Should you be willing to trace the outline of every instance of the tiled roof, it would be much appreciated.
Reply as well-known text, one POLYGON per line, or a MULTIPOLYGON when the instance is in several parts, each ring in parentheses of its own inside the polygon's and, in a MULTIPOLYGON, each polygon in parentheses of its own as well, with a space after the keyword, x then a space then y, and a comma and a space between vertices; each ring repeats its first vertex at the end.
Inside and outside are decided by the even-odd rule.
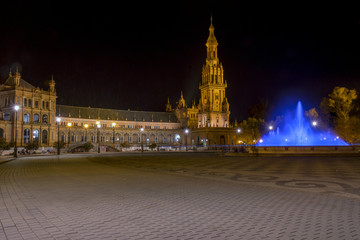
MULTIPOLYGON (((4 85, 13 86, 15 85, 15 77, 13 76, 8 76, 4 83, 3 83, 4 85)), ((20 79, 20 81, 19 85, 25 88, 30 89, 35 89, 35 87, 26 81, 22 79, 20 79)))
POLYGON ((106 109, 100 108, 82 107, 62 105, 57 105, 57 115, 64 117, 83 118, 105 120, 133 121, 142 122, 140 121, 149 122, 178 122, 178 120, 173 112, 158 112, 138 111, 122 110, 106 109))

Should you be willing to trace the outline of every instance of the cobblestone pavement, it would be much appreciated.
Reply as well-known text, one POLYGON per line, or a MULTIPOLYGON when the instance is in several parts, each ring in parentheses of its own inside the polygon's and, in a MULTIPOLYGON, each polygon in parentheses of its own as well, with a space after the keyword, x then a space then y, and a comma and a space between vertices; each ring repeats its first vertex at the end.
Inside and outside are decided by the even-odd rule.
POLYGON ((163 153, 159 154, 129 154, 107 155, 100 157, 72 155, 57 157, 20 158, 0 165, 0 239, 195 239, 360 239, 360 159, 355 157, 279 157, 219 157, 214 154, 192 153, 173 154, 163 153))

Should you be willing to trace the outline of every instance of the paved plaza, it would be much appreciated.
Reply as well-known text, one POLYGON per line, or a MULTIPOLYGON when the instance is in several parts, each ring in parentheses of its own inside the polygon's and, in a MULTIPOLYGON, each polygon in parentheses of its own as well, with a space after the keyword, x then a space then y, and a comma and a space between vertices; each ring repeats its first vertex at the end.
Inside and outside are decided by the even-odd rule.
POLYGON ((0 164, 0 239, 180 239, 347 239, 360 239, 360 157, 226 157, 211 153, 119 153, 112 155, 73 155, 38 157, 25 157, 0 164))

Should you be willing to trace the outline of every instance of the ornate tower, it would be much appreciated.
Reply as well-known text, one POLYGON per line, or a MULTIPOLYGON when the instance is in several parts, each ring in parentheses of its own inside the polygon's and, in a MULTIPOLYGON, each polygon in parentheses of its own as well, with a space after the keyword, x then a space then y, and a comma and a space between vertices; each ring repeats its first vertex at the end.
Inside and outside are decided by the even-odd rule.
POLYGON ((55 91, 55 82, 53 78, 53 74, 52 77, 49 83, 49 88, 50 92, 54 93, 55 91))
POLYGON ((183 96, 183 92, 181 90, 181 98, 179 99, 178 106, 179 109, 184 108, 186 108, 185 98, 184 100, 183 96))
POLYGON ((16 72, 14 78, 15 81, 15 85, 18 86, 20 85, 21 76, 18 70, 18 67, 16 67, 16 72))
POLYGON ((172 112, 173 110, 169 100, 169 98, 168 98, 165 111, 168 112, 172 112))
POLYGON ((214 32, 214 27, 212 23, 212 16, 211 19, 211 24, 209 30, 209 36, 206 43, 207 51, 207 55, 206 62, 202 69, 202 79, 199 88, 201 92, 201 97, 199 105, 199 110, 198 118, 199 122, 198 127, 229 127, 229 116, 230 114, 228 101, 226 97, 225 91, 227 84, 223 77, 224 72, 223 67, 219 60, 217 53, 217 49, 218 43, 215 37, 214 32))

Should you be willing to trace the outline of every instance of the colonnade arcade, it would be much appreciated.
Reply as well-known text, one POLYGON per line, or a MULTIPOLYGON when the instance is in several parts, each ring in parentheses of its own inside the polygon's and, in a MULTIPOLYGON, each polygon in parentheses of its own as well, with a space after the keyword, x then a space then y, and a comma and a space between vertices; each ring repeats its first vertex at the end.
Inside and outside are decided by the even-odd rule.
POLYGON ((110 128, 88 128, 86 129, 82 127, 60 127, 59 131, 60 141, 67 143, 91 142, 96 143, 98 140, 103 143, 127 143, 132 144, 147 143, 151 144, 152 143, 168 145, 173 145, 180 143, 180 139, 178 134, 174 133, 174 130, 148 130, 142 131, 138 130, 129 130, 110 128))

